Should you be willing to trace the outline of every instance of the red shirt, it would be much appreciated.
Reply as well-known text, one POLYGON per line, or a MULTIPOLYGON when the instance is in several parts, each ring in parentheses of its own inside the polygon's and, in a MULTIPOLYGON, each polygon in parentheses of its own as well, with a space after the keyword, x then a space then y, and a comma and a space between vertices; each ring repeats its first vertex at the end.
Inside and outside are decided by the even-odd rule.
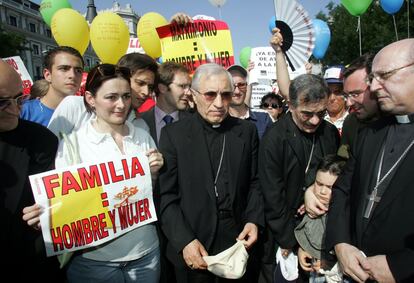
POLYGON ((155 101, 151 98, 147 98, 144 102, 137 110, 138 113, 142 113, 147 111, 151 109, 155 106, 155 101))

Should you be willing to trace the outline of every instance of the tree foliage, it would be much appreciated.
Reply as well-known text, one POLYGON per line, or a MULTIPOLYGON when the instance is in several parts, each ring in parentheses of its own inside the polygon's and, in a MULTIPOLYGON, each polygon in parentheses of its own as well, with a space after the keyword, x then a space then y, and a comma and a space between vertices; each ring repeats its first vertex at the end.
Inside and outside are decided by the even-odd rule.
POLYGON ((21 51, 28 49, 24 47, 25 42, 25 38, 21 35, 18 34, 5 31, 1 25, 0 26, 0 57, 2 58, 7 57, 14 56, 20 53, 20 51, 21 51))
MULTIPOLYGON (((358 24, 358 17, 354 17, 347 11, 343 5, 330 2, 326 7, 328 11, 327 15, 321 12, 315 17, 328 23, 331 33, 331 39, 329 48, 325 56, 320 62, 325 65, 342 64, 346 65, 354 59, 360 56, 358 24)), ((374 1, 366 12, 360 18, 361 23, 362 45, 362 53, 370 52, 374 53, 378 52, 381 48, 390 43, 396 41, 395 31, 392 16, 383 11, 378 1, 374 1)), ((395 17, 399 39, 403 39, 408 37, 407 11, 407 0, 395 17)), ((413 30, 414 5, 410 3, 410 38, 413 34, 413 30)))

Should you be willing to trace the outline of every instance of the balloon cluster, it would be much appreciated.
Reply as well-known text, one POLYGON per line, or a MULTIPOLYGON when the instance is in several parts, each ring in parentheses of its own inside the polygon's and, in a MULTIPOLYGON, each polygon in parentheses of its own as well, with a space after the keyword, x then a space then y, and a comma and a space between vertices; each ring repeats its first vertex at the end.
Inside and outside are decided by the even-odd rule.
MULTIPOLYGON (((42 0, 40 7, 40 12, 45 23, 51 27, 52 34, 54 38, 59 46, 69 46, 75 48, 83 55, 87 48, 90 42, 97 55, 103 63, 110 63, 114 64, 127 52, 130 36, 128 28, 122 18, 115 13, 107 12, 99 13, 89 26, 84 17, 72 8, 68 0, 42 0)), ((156 28, 168 24, 167 20, 159 14, 151 12, 142 16, 137 27, 137 31, 140 43, 146 53, 153 58, 157 58, 161 57, 161 47, 160 40, 157 33, 156 28)))
MULTIPOLYGON (((356 16, 360 16, 366 12, 366 11, 373 1, 374 0, 341 0, 342 5, 346 8, 351 15, 356 16)), ((387 13, 392 15, 398 12, 401 8, 404 2, 404 0, 380 0, 380 4, 383 10, 387 13)))

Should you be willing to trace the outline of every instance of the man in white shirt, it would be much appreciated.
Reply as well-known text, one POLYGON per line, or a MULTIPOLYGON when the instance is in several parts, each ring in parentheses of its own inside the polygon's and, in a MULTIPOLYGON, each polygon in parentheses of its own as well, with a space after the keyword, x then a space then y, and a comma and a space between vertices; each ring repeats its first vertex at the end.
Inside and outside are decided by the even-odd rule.
POLYGON ((324 119, 336 126, 341 135, 344 120, 348 114, 346 105, 346 101, 343 95, 343 76, 344 66, 333 66, 328 68, 325 72, 324 77, 325 81, 328 85, 330 91, 327 109, 327 113, 324 119))

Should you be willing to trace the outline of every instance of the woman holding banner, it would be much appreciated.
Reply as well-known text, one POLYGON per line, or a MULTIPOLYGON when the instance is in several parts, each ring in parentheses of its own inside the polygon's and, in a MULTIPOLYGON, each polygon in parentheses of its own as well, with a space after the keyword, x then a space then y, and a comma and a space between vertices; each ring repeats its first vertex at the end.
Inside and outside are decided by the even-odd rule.
MULTIPOLYGON (((60 168, 84 162, 99 162, 102 157, 118 159, 125 155, 132 155, 146 151, 152 178, 156 179, 158 171, 163 165, 163 157, 156 149, 154 141, 146 131, 133 126, 127 119, 131 106, 130 69, 110 64, 103 64, 95 67, 89 73, 86 84, 84 100, 87 110, 94 113, 96 117, 87 122, 78 130, 63 138, 60 143, 56 159, 56 167, 60 168)), ((67 265, 67 276, 69 282, 144 282, 157 283, 160 275, 159 250, 159 245, 156 227, 152 223, 141 226, 99 246, 85 249, 75 253, 67 265)), ((41 210, 38 204, 24 209, 24 218, 29 225, 39 227, 39 217, 41 210)))

